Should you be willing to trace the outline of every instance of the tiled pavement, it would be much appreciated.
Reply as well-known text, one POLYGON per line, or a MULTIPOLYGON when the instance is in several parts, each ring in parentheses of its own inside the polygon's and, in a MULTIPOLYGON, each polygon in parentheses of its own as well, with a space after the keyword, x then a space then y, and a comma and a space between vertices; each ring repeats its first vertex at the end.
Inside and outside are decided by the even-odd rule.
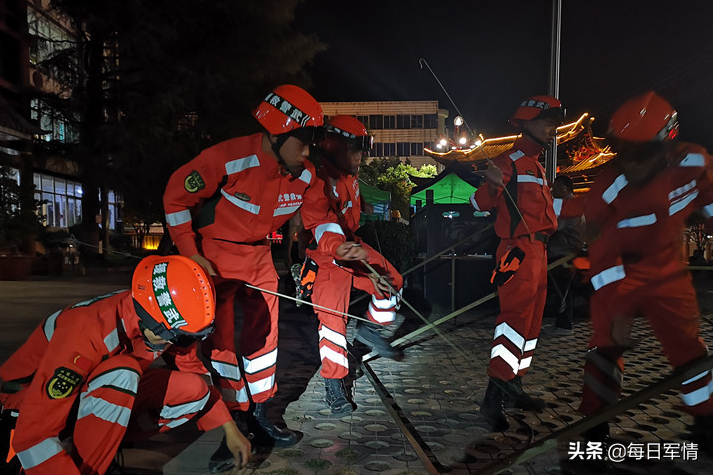
MULTIPOLYGON (((485 374, 495 313, 491 311, 472 312, 440 327, 449 344, 441 336, 427 335, 407 345, 405 359, 400 362, 378 358, 368 363, 405 419, 408 427, 423 444, 420 453, 431 458, 424 463, 390 414, 384 402, 366 375, 355 381, 355 398, 358 408, 351 416, 334 417, 324 405, 324 384, 318 374, 316 323, 312 317, 296 312, 288 302, 282 314, 278 406, 284 406, 284 419, 288 427, 304 434, 299 443, 291 449, 279 449, 256 457, 248 469, 229 472, 277 475, 320 474, 368 474, 403 475, 435 473, 467 474, 479 472, 505 455, 543 438, 581 418, 576 409, 579 402, 584 355, 590 333, 587 321, 578 321, 572 336, 558 337, 542 335, 532 368, 525 379, 528 391, 544 399, 548 405, 542 414, 514 412, 511 418, 512 429, 506 433, 488 433, 478 412, 487 381, 485 374), (453 350, 451 344, 463 351, 453 350)), ((686 426, 692 418, 675 409, 680 403, 676 390, 672 390, 616 417, 612 424, 612 435, 626 443, 655 444, 663 449, 664 444, 686 443, 686 426)), ((628 355, 624 395, 647 386, 671 371, 658 345, 642 322, 637 327, 635 336, 643 342, 628 355)), ((614 465, 608 473, 691 474, 713 473, 713 459, 697 452, 697 460, 682 460, 682 455, 656 462, 636 461, 614 465)), ((587 463, 569 469, 566 462, 560 467, 560 458, 568 459, 569 444, 561 443, 522 465, 511 466, 501 473, 528 474, 587 473, 587 463)), ((220 431, 205 435, 164 467, 164 474, 206 473, 206 459, 220 440, 220 431)), ((713 343, 713 325, 705 321, 703 328, 706 341, 713 343)), ((412 316, 403 327, 418 325, 412 316)), ((709 282, 704 282, 702 293, 707 293, 709 282)), ((582 442, 576 436, 571 442, 582 442)))
MULTIPOLYGON (((530 373, 525 378, 526 389, 548 402, 543 414, 512 413, 512 429, 506 433, 487 433, 478 411, 487 380, 485 375, 494 318, 493 311, 471 312, 439 327, 446 338, 464 352, 458 353, 440 337, 427 334, 406 346, 406 357, 401 363, 378 358, 368 363, 399 411, 414 434, 404 433, 366 375, 354 381, 357 410, 349 417, 334 417, 323 405, 324 384, 318 374, 319 364, 315 319, 286 301, 282 312, 278 374, 280 390, 271 411, 274 420, 282 415, 288 427, 302 433, 302 438, 293 448, 268 450, 256 455, 247 469, 228 472, 273 475, 323 474, 328 475, 376 474, 410 475, 440 472, 456 474, 476 473, 510 453, 580 419, 577 410, 581 384, 581 369, 589 333, 586 319, 577 322, 573 336, 559 337, 541 336, 530 373), (425 443, 417 450, 408 442, 415 440, 425 443), (424 464, 418 452, 431 457, 424 464)), ((201 435, 187 426, 123 451, 127 474, 207 474, 207 460, 221 439, 220 429, 201 435)), ((677 409, 680 402, 674 389, 616 417, 612 425, 613 435, 625 441, 647 444, 680 444, 685 442, 686 426, 692 419, 677 409)), ((643 323, 638 323, 636 332, 642 343, 627 356, 625 391, 639 390, 671 371, 656 341, 651 338, 643 323)), ((697 460, 682 460, 680 454, 672 460, 653 461, 635 460, 612 466, 607 473, 628 474, 713 474, 713 460, 699 452, 697 460)), ((568 458, 568 442, 564 442, 521 465, 510 466, 502 474, 604 473, 600 467, 587 461, 569 468, 559 460, 568 458)), ((713 310, 713 279, 698 280, 699 300, 705 315, 713 310)), ((30 310, 37 311, 38 299, 50 291, 51 283, 42 282, 33 301, 31 285, 23 287, 32 303, 30 310)), ((14 293, 13 283, 0 282, 0 303, 4 310, 7 296, 14 293)), ((713 345, 713 323, 703 322, 704 340, 713 345)), ((79 279, 74 282, 87 290, 87 297, 98 294, 92 291, 95 282, 79 279)), ((410 316, 402 330, 419 324, 410 316)), ((0 328, 6 329, 6 322, 0 318, 0 328)))

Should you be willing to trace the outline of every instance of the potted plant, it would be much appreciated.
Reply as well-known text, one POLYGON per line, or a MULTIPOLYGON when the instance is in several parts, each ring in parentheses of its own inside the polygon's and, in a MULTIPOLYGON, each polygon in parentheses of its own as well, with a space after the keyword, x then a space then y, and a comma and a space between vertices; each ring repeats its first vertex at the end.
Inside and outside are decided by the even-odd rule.
POLYGON ((29 277, 31 269, 33 256, 27 253, 31 241, 40 233, 43 228, 38 210, 38 202, 33 199, 23 199, 20 186, 16 177, 16 171, 8 166, 0 165, 0 278, 7 280, 23 280, 29 277))

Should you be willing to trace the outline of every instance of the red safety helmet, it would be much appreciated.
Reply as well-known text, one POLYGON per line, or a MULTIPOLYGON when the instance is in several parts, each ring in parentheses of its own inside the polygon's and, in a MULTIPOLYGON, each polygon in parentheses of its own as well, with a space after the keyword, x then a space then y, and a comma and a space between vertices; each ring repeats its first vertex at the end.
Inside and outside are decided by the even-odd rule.
POLYGON ((323 137, 322 136, 318 142, 319 147, 329 154, 337 154, 346 152, 347 147, 366 153, 370 150, 372 142, 372 136, 369 135, 365 126, 358 120, 352 116, 344 115, 338 115, 330 118, 323 137))
POLYGON ((183 346, 206 336, 212 332, 216 305, 214 287, 211 278, 199 264, 186 256, 173 255, 169 256, 150 256, 143 259, 134 271, 132 282, 132 294, 134 306, 142 324, 156 335, 171 343, 183 346))
POLYGON ((253 115, 268 132, 274 135, 278 135, 290 132, 296 129, 310 127, 319 127, 323 125, 323 113, 320 105, 308 92, 298 86, 290 85, 281 85, 268 94, 258 107, 253 111, 253 115))
POLYGON ((524 122, 530 121, 535 119, 553 117, 559 120, 560 124, 564 119, 565 111, 561 103, 558 99, 551 96, 541 95, 537 95, 524 100, 516 110, 513 115, 509 120, 511 124, 518 127, 524 122))
POLYGON ((678 135, 678 127, 677 112, 670 103, 652 91, 650 91, 625 101, 614 113, 609 124, 609 134, 614 138, 629 142, 657 142, 672 139, 678 135))

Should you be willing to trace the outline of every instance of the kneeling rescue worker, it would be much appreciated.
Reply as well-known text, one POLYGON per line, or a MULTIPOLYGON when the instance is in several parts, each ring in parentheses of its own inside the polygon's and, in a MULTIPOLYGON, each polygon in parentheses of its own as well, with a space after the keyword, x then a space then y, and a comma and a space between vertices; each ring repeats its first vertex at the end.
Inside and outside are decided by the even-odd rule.
POLYGON ((137 440, 170 430, 193 419, 203 431, 222 426, 235 459, 247 462, 252 445, 239 431, 218 390, 206 384, 207 371, 196 355, 196 343, 213 330, 215 295, 211 277, 193 260, 180 256, 151 256, 142 260, 134 271, 131 289, 94 298, 56 312, 42 322, 19 349, 0 367, 3 438, 12 440, 8 455, 3 450, 3 461, 15 452, 9 464, 21 465, 27 475, 52 474, 104 474, 112 463, 121 442, 137 440), (173 367, 148 367, 161 354, 173 367))

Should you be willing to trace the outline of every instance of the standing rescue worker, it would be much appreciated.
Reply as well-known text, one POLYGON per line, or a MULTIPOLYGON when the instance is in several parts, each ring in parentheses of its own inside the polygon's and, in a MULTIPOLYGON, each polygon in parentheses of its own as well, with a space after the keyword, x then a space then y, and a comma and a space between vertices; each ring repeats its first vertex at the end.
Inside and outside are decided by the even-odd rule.
MULTIPOLYGON (((315 309, 320 322, 319 329, 319 344, 322 367, 320 373, 325 379, 327 404, 335 415, 353 412, 353 406, 346 394, 344 379, 349 370, 347 355, 346 331, 347 319, 343 313, 348 310, 352 287, 369 292, 372 296, 366 315, 370 322, 358 321, 356 339, 389 358, 399 358, 404 355, 381 337, 378 328, 394 322, 396 309, 400 301, 400 294, 391 293, 389 287, 379 282, 361 262, 338 262, 328 253, 316 246, 316 241, 312 241, 307 250, 308 261, 306 267, 317 268, 312 297, 313 303, 335 310, 331 312, 319 308, 315 309)), ((316 144, 324 157, 317 173, 324 183, 324 193, 328 198, 330 210, 337 216, 339 224, 347 239, 357 242, 368 251, 368 263, 377 272, 389 280, 394 290, 400 292, 403 284, 402 276, 382 255, 360 240, 355 234, 359 226, 363 198, 359 191, 358 172, 362 159, 367 156, 371 145, 371 139, 363 123, 350 116, 333 116, 330 121, 323 138, 316 144)))
POLYGON ((3 424, 11 421, 9 416, 18 415, 11 443, 26 474, 104 474, 112 462, 122 440, 136 440, 167 431, 192 419, 196 420, 201 431, 223 426, 231 453, 247 463, 251 444, 239 431, 218 391, 206 384, 207 371, 196 355, 196 342, 211 332, 214 318, 215 296, 211 279, 200 265, 183 256, 151 256, 142 260, 134 271, 131 289, 102 296, 68 307, 51 315, 36 328, 29 338, 0 368, 3 424), (148 368, 161 354, 174 358, 178 372, 164 367, 148 368), (71 435, 71 444, 61 438, 71 435))
POLYGON ((500 241, 496 254, 497 265, 492 281, 498 286, 500 313, 497 319, 488 370, 489 382, 480 410, 494 431, 504 431, 510 426, 504 408, 510 405, 523 409, 541 411, 544 407, 543 401, 529 396, 522 391, 521 377, 529 370, 540 330, 547 286, 547 266, 546 245, 548 238, 557 228, 557 220, 550 191, 543 166, 538 161, 543 151, 556 137, 556 129, 563 121, 564 111, 559 100, 549 96, 535 96, 523 101, 509 121, 523 133, 515 141, 512 148, 493 159, 485 173, 486 180, 471 197, 470 201, 476 210, 483 211, 495 208, 497 215, 494 227, 500 241))
MULTIPOLYGON (((175 172, 169 180, 164 197, 164 205, 169 232, 179 251, 202 265, 215 279, 217 296, 216 331, 202 346, 218 376, 224 399, 232 410, 249 411, 252 400, 254 409, 245 416, 256 443, 289 447, 297 441, 296 433, 280 429, 266 418, 266 404, 276 393, 275 373, 277 360, 278 324, 278 300, 276 296, 248 288, 248 284, 273 292, 277 291, 278 277, 274 267, 267 235, 278 229, 299 209, 306 228, 313 230, 319 246, 335 258, 345 260, 366 258, 366 250, 345 241, 343 232, 328 208, 321 183, 312 164, 307 159, 315 132, 323 125, 323 113, 317 101, 303 89, 293 85, 283 85, 270 92, 252 114, 264 128, 265 132, 224 141, 207 149, 175 172), (240 339, 243 373, 238 362, 234 341, 234 300, 241 305, 244 317, 240 339)), ((222 454, 230 457, 223 447, 222 454)))
MULTIPOLYGON (((674 140, 678 132, 677 112, 668 102, 653 92, 648 92, 623 103, 611 118, 608 131, 611 147, 618 154, 606 169, 598 174, 585 202, 585 210, 591 267, 591 281, 595 291, 591 299, 591 315, 593 332, 585 362, 583 396, 579 411, 587 416, 620 398, 624 369, 623 353, 631 344, 629 333, 635 316, 643 316, 648 321, 672 366, 677 367, 706 356, 707 348, 699 336, 700 315, 695 293, 682 251, 681 238, 688 219, 696 209, 706 218, 713 216, 713 158, 700 146, 674 140)), ((709 370, 682 383, 680 390, 684 410, 694 416, 693 437, 709 453, 713 447, 713 384, 709 370)), ((604 423, 584 433, 588 440, 608 441, 609 423, 604 423)))

